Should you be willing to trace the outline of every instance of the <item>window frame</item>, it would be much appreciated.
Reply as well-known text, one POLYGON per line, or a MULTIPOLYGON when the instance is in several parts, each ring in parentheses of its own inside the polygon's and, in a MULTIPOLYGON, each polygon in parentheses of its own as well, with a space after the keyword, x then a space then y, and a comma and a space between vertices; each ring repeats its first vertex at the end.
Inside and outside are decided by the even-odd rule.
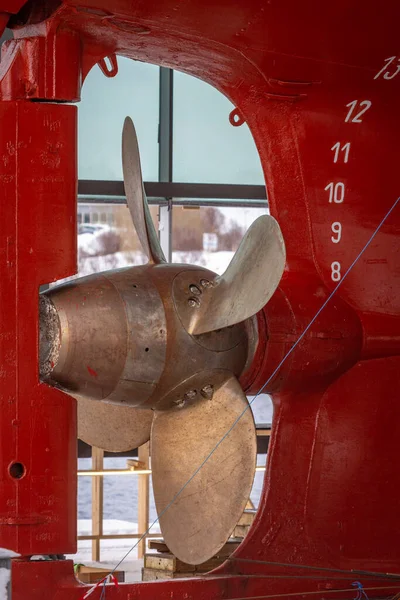
MULTIPOLYGON (((160 243, 167 260, 171 261, 172 253, 172 206, 204 206, 269 208, 265 186, 257 185, 190 183, 173 182, 172 178, 173 168, 173 124, 174 74, 172 69, 159 66, 159 165, 157 182, 143 182, 149 203, 159 205, 160 243)), ((78 180, 78 202, 92 203, 125 204, 126 200, 122 181, 95 180, 78 180)))

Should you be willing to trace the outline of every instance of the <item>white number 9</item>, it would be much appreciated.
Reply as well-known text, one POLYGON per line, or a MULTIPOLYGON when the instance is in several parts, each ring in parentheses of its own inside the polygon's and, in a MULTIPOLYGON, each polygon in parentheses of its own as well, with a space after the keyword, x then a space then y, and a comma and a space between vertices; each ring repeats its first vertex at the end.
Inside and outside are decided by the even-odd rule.
POLYGON ((331 226, 332 231, 335 235, 336 236, 331 236, 331 239, 333 243, 339 243, 341 239, 342 230, 342 226, 340 222, 333 222, 331 226))

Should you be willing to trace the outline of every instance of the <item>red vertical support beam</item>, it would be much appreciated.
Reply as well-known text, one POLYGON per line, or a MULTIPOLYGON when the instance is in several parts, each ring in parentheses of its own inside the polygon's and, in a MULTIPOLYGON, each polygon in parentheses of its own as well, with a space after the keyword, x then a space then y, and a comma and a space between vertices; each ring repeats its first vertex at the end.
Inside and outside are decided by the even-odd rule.
POLYGON ((74 274, 76 266, 76 107, 65 105, 11 101, 0 103, 0 321, 0 414, 2 435, 0 441, 0 545, 24 554, 73 552, 76 545, 76 427, 75 400, 38 382, 38 294, 40 285, 74 274))

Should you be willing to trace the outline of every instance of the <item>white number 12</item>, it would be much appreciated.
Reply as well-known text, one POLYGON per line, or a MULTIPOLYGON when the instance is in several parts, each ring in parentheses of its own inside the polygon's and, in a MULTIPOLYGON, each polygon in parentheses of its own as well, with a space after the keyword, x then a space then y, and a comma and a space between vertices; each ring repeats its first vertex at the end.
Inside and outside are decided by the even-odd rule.
POLYGON ((361 116, 372 106, 372 102, 368 100, 364 100, 360 102, 358 100, 354 100, 346 105, 346 107, 350 107, 344 122, 361 123, 362 121, 361 116), (353 112, 356 108, 358 104, 361 109, 359 112, 353 116, 353 112))

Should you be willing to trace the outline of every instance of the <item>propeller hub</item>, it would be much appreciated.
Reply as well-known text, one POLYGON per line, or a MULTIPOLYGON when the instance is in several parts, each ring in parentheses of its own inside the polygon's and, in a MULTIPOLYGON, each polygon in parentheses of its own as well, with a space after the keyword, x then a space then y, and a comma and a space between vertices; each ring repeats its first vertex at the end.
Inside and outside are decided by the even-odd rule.
POLYGON ((239 377, 253 355, 257 340, 255 319, 216 331, 195 336, 185 328, 185 313, 187 302, 193 296, 201 305, 202 289, 201 281, 212 282, 216 276, 208 270, 180 265, 158 265, 148 264, 86 277, 51 290, 42 295, 40 305, 40 376, 47 383, 60 387, 72 396, 139 407, 164 409, 210 396, 225 379, 212 374, 226 371, 225 380, 233 374, 239 377), (204 370, 210 374, 204 380, 204 370))

